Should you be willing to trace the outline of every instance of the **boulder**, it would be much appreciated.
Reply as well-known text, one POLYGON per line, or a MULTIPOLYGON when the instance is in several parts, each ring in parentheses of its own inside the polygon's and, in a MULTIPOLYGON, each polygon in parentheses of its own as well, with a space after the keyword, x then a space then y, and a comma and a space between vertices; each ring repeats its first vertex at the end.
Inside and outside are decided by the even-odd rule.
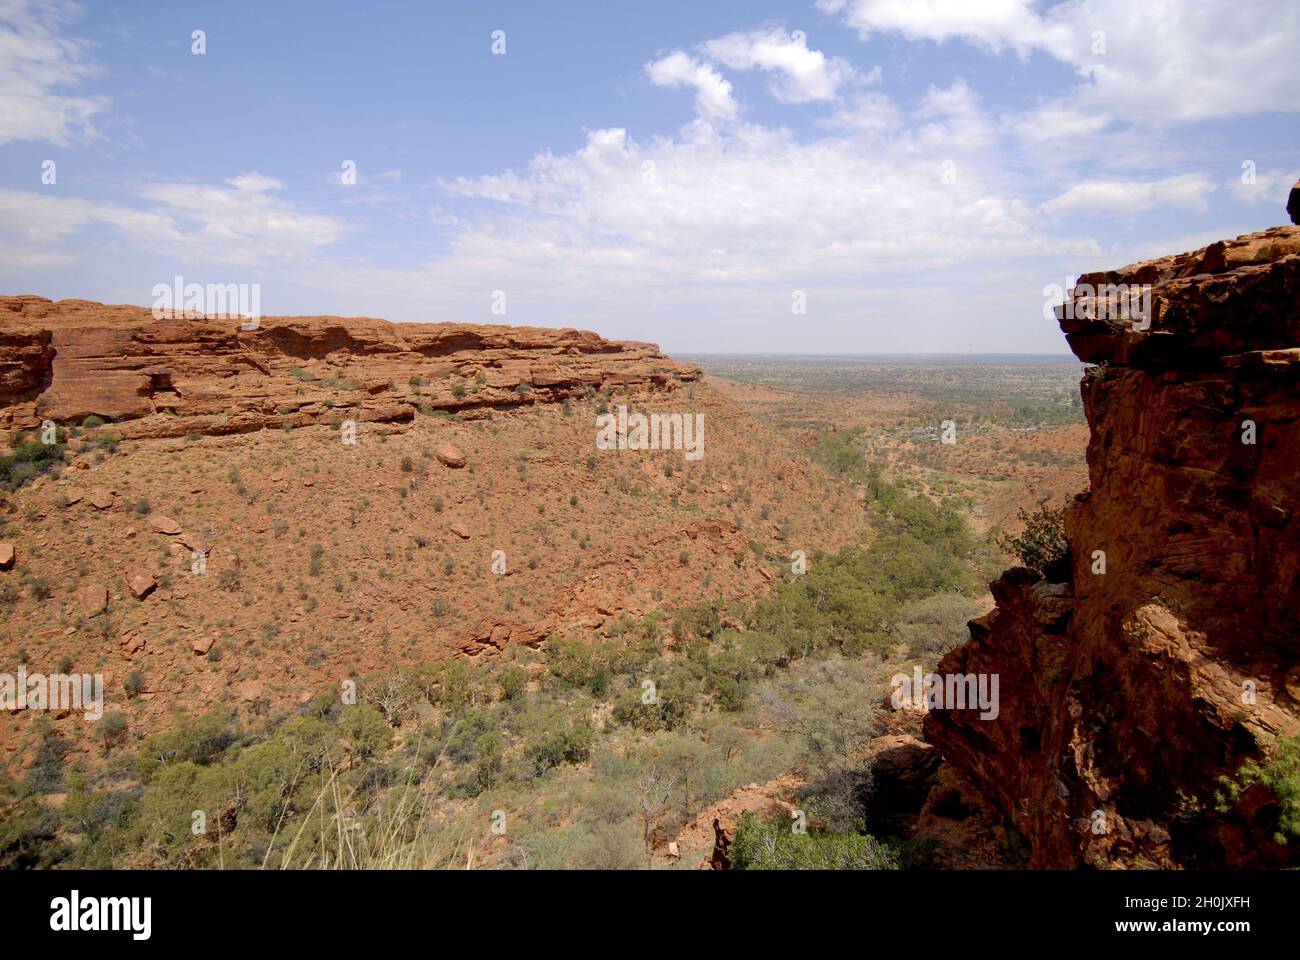
POLYGON ((210 553, 212 549, 212 545, 200 534, 193 532, 185 532, 178 537, 179 542, 192 551, 206 555, 210 553))
POLYGON ((107 588, 101 584, 91 584, 80 589, 77 594, 83 616, 95 616, 102 612, 106 607, 108 600, 107 588))
POLYGON ((456 469, 464 467, 467 461, 463 453, 453 446, 449 444, 444 444, 437 449, 435 453, 438 460, 446 466, 450 468, 456 469))
POLYGON ((90 501, 93 507, 98 510, 105 510, 111 508, 114 502, 114 496, 113 492, 102 486, 93 488, 89 493, 90 501))
POLYGON ((14 565, 15 557, 15 548, 13 543, 0 543, 0 569, 10 569, 14 565))
POLYGON ((150 517, 149 526, 155 532, 167 535, 176 535, 180 533, 182 529, 178 523, 173 519, 165 515, 157 514, 150 517))
POLYGON ((1290 217, 1292 224, 1300 225, 1300 181, 1298 181, 1291 189, 1286 209, 1290 217))
POLYGON ((463 524, 459 523, 455 523, 450 526, 450 531, 458 537, 464 540, 469 539, 471 535, 469 529, 463 524))
POLYGON ((136 599, 143 599, 157 587, 156 579, 152 573, 144 570, 135 569, 127 572, 124 576, 128 589, 136 599))

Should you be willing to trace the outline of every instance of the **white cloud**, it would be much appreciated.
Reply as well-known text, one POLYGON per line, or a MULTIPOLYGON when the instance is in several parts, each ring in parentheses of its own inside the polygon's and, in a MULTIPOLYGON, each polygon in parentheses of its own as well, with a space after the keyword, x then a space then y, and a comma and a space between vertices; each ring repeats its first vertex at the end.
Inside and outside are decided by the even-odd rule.
POLYGON ((293 205, 269 195, 283 186, 276 180, 257 173, 247 173, 226 181, 229 188, 182 183, 153 184, 138 190, 138 195, 154 204, 142 208, 116 203, 31 191, 0 189, 0 236, 25 246, 33 258, 65 256, 60 246, 71 237, 94 224, 105 224, 119 229, 131 244, 191 261, 206 261, 245 265, 302 259, 338 240, 346 232, 344 223, 331 217, 299 211, 293 205))
POLYGON ((799 103, 834 100, 840 87, 856 78, 856 73, 851 65, 839 58, 828 58, 821 51, 808 49, 803 34, 793 34, 777 26, 769 26, 749 32, 737 32, 703 43, 703 50, 711 58, 734 70, 758 69, 779 75, 772 88, 773 95, 784 102, 799 103))
POLYGON ((715 120, 732 120, 738 115, 738 106, 732 94, 732 85, 711 65, 698 60, 681 51, 676 51, 661 59, 647 64, 645 68, 650 79, 655 85, 669 87, 692 86, 696 91, 696 110, 702 117, 715 120))
POLYGON ((1237 200, 1249 204, 1264 202, 1277 205, 1284 209, 1288 199, 1290 190, 1296 181, 1296 170, 1275 169, 1263 170, 1256 169, 1253 181, 1248 183, 1243 180, 1244 173, 1226 181, 1225 185, 1237 200))
POLYGON ((886 95, 875 91, 859 93, 850 105, 824 121, 820 124, 831 129, 847 130, 865 134, 884 134, 895 130, 903 123, 903 114, 893 99, 886 95))
POLYGON ((284 188, 283 182, 265 175, 255 172, 250 173, 243 173, 233 178, 228 178, 224 182, 239 191, 252 195, 261 194, 284 188))
MULTIPOLYGON (((1253 0, 1200 0, 1196 3, 1159 3, 1128 0, 1072 0, 1054 5, 1025 0, 824 0, 818 5, 864 35, 877 32, 898 34, 912 41, 962 41, 995 53, 1010 49, 1024 57, 1038 50, 1072 67, 1084 82, 1037 119, 1049 128, 1087 125, 1081 118, 1090 117, 1112 122, 1170 124, 1300 109, 1295 92, 1300 83, 1300 4, 1253 0)), ((1037 128, 1032 120, 1025 131, 1032 135, 1037 128)))
POLYGON ((337 241, 345 232, 344 222, 332 217, 300 211, 291 204, 272 195, 283 187, 282 182, 255 172, 241 174, 225 181, 229 188, 187 183, 166 183, 149 185, 139 190, 140 195, 161 204, 168 217, 175 220, 182 235, 182 251, 194 257, 206 257, 224 262, 251 264, 263 259, 282 260, 304 257, 337 241))
POLYGON ((1041 144, 1058 144, 1096 135, 1108 126, 1110 118, 1104 114, 1086 112, 1061 103, 1054 102, 1033 109, 1012 119, 1011 127, 1021 139, 1041 144))
POLYGON ((1068 26, 1040 17, 1035 11, 1035 0, 846 0, 822 0, 816 6, 828 13, 843 14, 844 22, 857 30, 864 39, 874 32, 896 32, 910 40, 928 40, 940 43, 952 39, 963 39, 997 52, 1010 48, 1023 56, 1036 49, 1062 52, 1069 48, 1071 40, 1068 26))
POLYGON ((47 2, 34 8, 27 0, 0 0, 0 144, 12 141, 43 140, 63 147, 76 137, 92 137, 95 133, 91 118, 109 105, 106 97, 77 95, 65 91, 94 76, 98 72, 89 57, 86 42, 61 36, 58 30, 74 8, 59 2, 47 2))
POLYGON ((1204 174, 1183 174, 1156 180, 1087 180, 1077 184, 1043 204, 1044 211, 1053 215, 1084 214, 1131 214, 1159 207, 1169 207, 1188 210, 1206 210, 1208 195, 1217 188, 1217 184, 1204 174))
MULTIPOLYGON (((680 289, 703 285, 826 282, 900 269, 1041 252, 1053 243, 1036 229, 1034 205, 1017 195, 1017 182, 998 164, 994 130, 964 83, 930 91, 909 123, 887 137, 831 136, 802 143, 787 131, 742 124, 725 132, 691 124, 676 138, 637 143, 622 129, 594 131, 583 148, 567 156, 538 155, 526 176, 507 173, 445 184, 454 195, 498 201, 509 205, 455 236, 452 258, 458 277, 487 267, 481 286, 508 270, 525 283, 603 286, 619 281, 680 289), (944 182, 943 160, 958 157, 956 183, 944 182)), ((877 102, 869 108, 900 125, 905 118, 893 104, 877 102)))
POLYGON ((150 241, 172 243, 182 239, 167 216, 157 212, 138 211, 118 204, 32 191, 0 189, 0 233, 26 244, 36 254, 58 253, 50 249, 94 223, 106 223, 123 229, 134 242, 150 241))

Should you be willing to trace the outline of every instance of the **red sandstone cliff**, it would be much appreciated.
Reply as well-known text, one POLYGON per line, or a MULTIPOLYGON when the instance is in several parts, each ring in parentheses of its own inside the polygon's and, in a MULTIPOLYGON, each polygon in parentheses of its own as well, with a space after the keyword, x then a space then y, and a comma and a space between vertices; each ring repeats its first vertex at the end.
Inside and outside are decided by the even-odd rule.
POLYGON ((924 730, 952 770, 1029 842, 1031 866, 1275 866, 1300 864, 1300 843, 1274 843, 1278 809, 1266 790, 1255 786, 1227 813, 1215 810, 1217 781, 1248 759, 1269 757, 1279 739, 1300 732, 1300 423, 1300 227, 1282 227, 1211 245, 1202 250, 1079 278, 1082 285, 1151 284, 1154 310, 1149 330, 1136 330, 1131 322, 1086 319, 1107 313, 1080 297, 1060 322, 1074 353, 1089 364, 1082 392, 1091 433, 1088 455, 1090 486, 1067 510, 1070 568, 1053 582, 1026 568, 1011 569, 992 585, 996 608, 971 624, 971 640, 941 661, 939 673, 999 673, 1001 715, 987 722, 972 711, 932 711, 924 730), (1105 573, 1094 573, 1097 551, 1105 551, 1105 573))
POLYGON ((188 433, 234 433, 286 425, 301 426, 344 417, 365 421, 406 420, 421 406, 473 414, 476 410, 579 395, 588 389, 639 387, 669 389, 699 377, 697 368, 666 358, 654 344, 610 341, 588 331, 464 324, 396 324, 368 318, 266 317, 254 331, 240 331, 238 320, 154 319, 148 308, 26 296, 0 296, 0 429, 31 428, 43 421, 78 422, 91 414, 125 422, 115 431, 126 438, 176 436, 188 433))

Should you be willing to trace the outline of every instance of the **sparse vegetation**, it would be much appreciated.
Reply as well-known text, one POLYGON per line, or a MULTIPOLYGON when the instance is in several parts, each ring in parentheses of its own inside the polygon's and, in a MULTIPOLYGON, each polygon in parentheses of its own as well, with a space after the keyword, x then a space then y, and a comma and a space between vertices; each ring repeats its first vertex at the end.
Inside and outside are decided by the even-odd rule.
POLYGON ((1064 532, 1065 507, 1054 509, 1044 506, 1031 513, 1019 510, 1019 519, 1025 528, 1019 533, 1014 535, 1002 535, 999 539, 999 545, 1017 558, 1024 566, 1046 573, 1057 569, 1067 560, 1069 552, 1069 545, 1064 532))

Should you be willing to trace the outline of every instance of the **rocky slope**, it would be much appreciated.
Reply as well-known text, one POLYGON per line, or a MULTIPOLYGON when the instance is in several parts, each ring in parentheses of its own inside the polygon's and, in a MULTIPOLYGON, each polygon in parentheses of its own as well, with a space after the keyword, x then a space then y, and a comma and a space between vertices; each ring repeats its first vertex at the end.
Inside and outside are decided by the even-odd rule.
POLYGON ((925 717, 924 732, 945 758, 945 776, 962 778, 1028 841, 1030 866, 1244 867, 1300 865, 1300 845, 1273 842, 1279 811, 1268 791, 1254 786, 1226 813, 1214 807, 1220 777, 1272 754, 1279 738, 1300 734, 1300 517, 1300 289, 1300 227, 1282 227, 1080 279, 1072 309, 1057 310, 1071 350, 1091 366, 1084 379, 1090 486, 1067 510, 1068 563, 1047 575, 1013 568, 991 585, 997 607, 971 625, 971 640, 942 660, 938 672, 999 674, 1002 706, 996 720, 981 720, 975 710, 933 710, 925 717), (1106 317, 1106 296, 1086 297, 1086 285, 1151 285, 1154 310, 1149 330, 1106 317))
POLYGON ((47 418, 59 423, 79 422, 90 415, 126 422, 118 432, 126 438, 236 433, 281 426, 299 427, 346 417, 364 422, 410 420, 420 406, 467 413, 520 406, 534 390, 541 401, 580 396, 589 389, 672 388, 700 377, 695 367, 665 358, 653 344, 608 341, 588 331, 447 323, 398 325, 368 318, 266 317, 255 330, 241 331, 238 322, 195 318, 155 320, 148 308, 26 296, 0 297, 0 429, 29 429, 47 418))
MULTIPOLYGON (((196 320, 155 323, 144 309, 23 297, 1 301, 0 424, 30 428, 46 416, 68 425, 66 456, 52 471, 0 496, 0 671, 55 671, 61 663, 104 675, 110 710, 124 713, 136 738, 222 703, 251 723, 350 678, 458 657, 493 657, 510 647, 539 646, 553 632, 587 640, 614 635, 703 600, 748 598, 768 591, 795 548, 832 550, 863 535, 862 515, 851 491, 833 482, 793 443, 695 381, 696 369, 664 357, 651 345, 610 342, 587 332, 461 325, 405 325, 324 318, 263 319, 257 332, 196 320), (595 417, 610 403, 703 416, 706 427, 703 459, 689 461, 682 450, 599 450, 595 417), (342 442, 339 420, 357 419, 356 444, 342 442), (96 428, 74 425, 89 414, 119 418, 96 428), (122 692, 134 676, 139 695, 122 692)), ((32 762, 38 711, 0 712, 0 773, 14 774, 32 762)), ((103 761, 93 724, 67 714, 54 719, 73 756, 103 761)))

